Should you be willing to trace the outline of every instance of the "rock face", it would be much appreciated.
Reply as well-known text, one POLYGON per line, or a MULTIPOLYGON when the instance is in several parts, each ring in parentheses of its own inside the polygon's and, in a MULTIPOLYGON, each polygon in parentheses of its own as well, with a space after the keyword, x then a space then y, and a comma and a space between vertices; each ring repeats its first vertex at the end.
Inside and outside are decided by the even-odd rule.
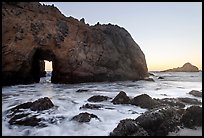
POLYGON ((52 6, 41 5, 40 3, 34 2, 29 3, 23 2, 13 2, 9 3, 3 2, 2 5, 2 79, 2 85, 25 84, 39 82, 40 78, 40 61, 45 60, 52 61, 53 67, 51 82, 54 83, 76 83, 83 82, 106 81, 129 80, 138 80, 143 79, 148 76, 148 71, 146 63, 145 56, 140 48, 125 29, 116 25, 98 25, 90 26, 82 21, 79 21, 71 17, 66 17, 60 13, 60 12, 56 7, 52 6))
POLYGON ((191 64, 189 62, 185 63, 182 67, 179 67, 175 68, 162 71, 163 72, 199 72, 199 69, 195 66, 191 64))

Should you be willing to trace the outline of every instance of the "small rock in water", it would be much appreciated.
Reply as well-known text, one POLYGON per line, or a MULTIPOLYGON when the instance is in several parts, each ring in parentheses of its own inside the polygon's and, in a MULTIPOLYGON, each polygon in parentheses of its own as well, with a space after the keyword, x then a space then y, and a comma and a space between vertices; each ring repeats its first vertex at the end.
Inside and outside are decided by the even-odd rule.
POLYGON ((86 89, 80 89, 75 92, 88 92, 90 90, 86 89))
POLYGON ((178 100, 184 103, 191 104, 199 105, 202 104, 200 101, 194 98, 190 98, 184 97, 186 98, 178 98, 178 100))
POLYGON ((164 79, 164 77, 160 77, 162 76, 158 77, 158 79, 164 79))
POLYGON ((79 108, 82 109, 98 109, 102 108, 102 105, 88 104, 88 103, 79 108))
POLYGON ((130 103, 130 99, 126 94, 125 92, 121 91, 111 102, 114 104, 129 104, 130 103))
POLYGON ((202 92, 195 90, 193 90, 188 93, 196 97, 202 97, 202 92))
POLYGON ((155 108, 158 104, 159 106, 159 102, 153 99, 148 95, 147 94, 143 94, 138 96, 137 96, 132 99, 131 100, 131 104, 133 105, 140 106, 142 108, 146 108, 150 109, 155 108))
POLYGON ((92 119, 90 118, 93 118, 99 119, 96 115, 85 112, 83 113, 81 113, 73 117, 71 120, 74 120, 80 122, 88 122, 92 119))
POLYGON ((96 95, 91 97, 87 100, 90 102, 99 102, 104 101, 109 99, 111 99, 107 96, 96 95))

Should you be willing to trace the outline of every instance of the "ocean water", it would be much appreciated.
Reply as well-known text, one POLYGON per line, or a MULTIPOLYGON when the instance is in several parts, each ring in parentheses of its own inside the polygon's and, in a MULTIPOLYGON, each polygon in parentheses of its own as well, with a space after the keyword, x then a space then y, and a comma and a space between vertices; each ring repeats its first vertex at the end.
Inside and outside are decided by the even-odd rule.
MULTIPOLYGON (((69 84, 52 84, 50 81, 50 75, 47 73, 47 77, 41 78, 40 83, 25 85, 19 85, 4 87, 2 89, 2 135, 7 136, 13 135, 18 136, 57 136, 89 136, 93 135, 95 136, 99 135, 106 136, 117 126, 120 120, 128 118, 136 119, 136 118, 147 110, 133 105, 115 105, 110 102, 120 91, 126 92, 129 97, 134 97, 145 93, 154 98, 169 98, 184 97, 195 98, 201 101, 203 99, 187 94, 192 90, 197 90, 202 91, 202 72, 189 73, 181 72, 151 72, 156 76, 150 76, 155 80, 154 82, 146 81, 127 81, 109 82, 91 83, 69 84), (30 101, 34 101, 43 97, 49 97, 55 106, 54 108, 39 113, 33 112, 39 116, 37 117, 43 118, 43 122, 48 126, 45 127, 35 127, 27 126, 9 125, 7 116, 8 110, 20 104, 30 101), (100 120, 92 118, 90 122, 85 123, 81 123, 71 120, 72 117, 83 112, 93 113, 98 116, 100 120), (106 101, 94 103, 86 100, 94 95, 103 95, 113 98, 106 101), (80 109, 80 107, 87 103, 103 105, 103 108, 97 110, 91 109, 80 109), (75 92, 80 89, 84 89, 89 90, 86 92, 75 92), (164 79, 158 79, 159 76, 164 77, 164 79)), ((177 133, 172 133, 169 135, 184 135, 192 134, 192 130, 185 129, 177 133)), ((201 128, 199 132, 198 135, 202 135, 201 128)))

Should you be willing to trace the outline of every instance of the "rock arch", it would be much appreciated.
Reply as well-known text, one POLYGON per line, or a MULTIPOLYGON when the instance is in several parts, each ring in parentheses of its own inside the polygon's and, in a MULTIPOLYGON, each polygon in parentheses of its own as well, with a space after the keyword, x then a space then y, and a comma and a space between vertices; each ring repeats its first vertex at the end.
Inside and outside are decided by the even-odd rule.
POLYGON ((71 17, 66 17, 60 13, 60 12, 56 7, 48 6, 44 6, 39 3, 31 3, 21 2, 10 4, 3 1, 2 6, 2 84, 4 85, 25 84, 38 82, 40 74, 39 60, 45 60, 52 61, 53 67, 51 82, 54 83, 75 83, 88 82, 111 81, 134 80, 141 80, 148 76, 148 71, 144 54, 140 48, 127 31, 123 28, 116 25, 108 24, 90 26, 71 17))

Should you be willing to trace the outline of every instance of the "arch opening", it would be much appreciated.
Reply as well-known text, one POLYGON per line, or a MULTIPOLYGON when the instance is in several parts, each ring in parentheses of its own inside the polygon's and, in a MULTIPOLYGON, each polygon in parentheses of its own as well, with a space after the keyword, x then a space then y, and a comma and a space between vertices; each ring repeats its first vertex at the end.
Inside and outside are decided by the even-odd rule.
POLYGON ((52 73, 54 69, 53 70, 53 65, 55 58, 54 54, 49 50, 44 50, 38 49, 33 56, 31 66, 31 75, 33 79, 33 82, 38 83, 44 81, 42 82, 47 81, 49 81, 50 82, 52 78, 52 73), (47 77, 49 78, 46 78, 47 77))

